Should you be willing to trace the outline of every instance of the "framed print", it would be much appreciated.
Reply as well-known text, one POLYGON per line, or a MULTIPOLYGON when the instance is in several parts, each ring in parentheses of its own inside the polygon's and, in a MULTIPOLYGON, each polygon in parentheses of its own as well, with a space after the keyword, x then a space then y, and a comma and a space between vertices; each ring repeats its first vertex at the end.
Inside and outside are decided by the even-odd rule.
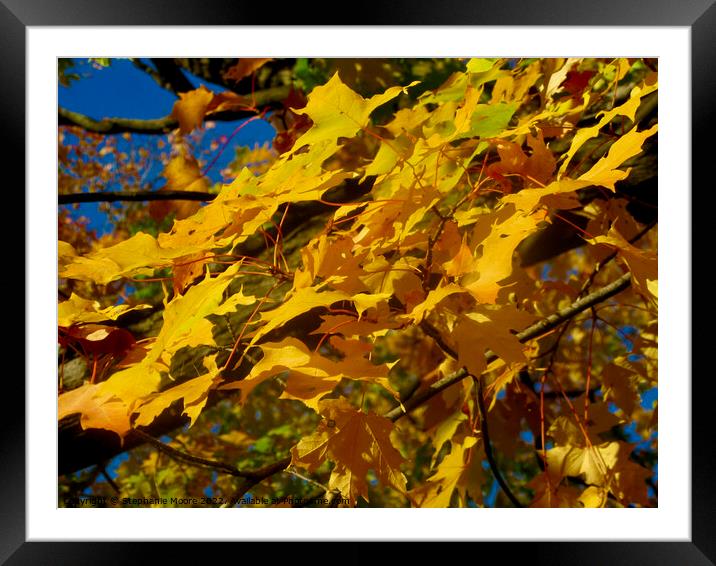
MULTIPOLYGON (((714 458, 707 417, 708 379, 691 370, 691 187, 706 168, 714 80, 709 68, 716 10, 707 0, 674 8, 639 2, 532 3, 526 10, 511 3, 390 4, 373 21, 325 22, 314 6, 312 21, 260 22, 255 9, 192 3, 177 7, 23 3, 4 0, 1 13, 7 137, 25 140, 26 401, 7 404, 1 556, 8 564, 137 561, 131 542, 210 542, 344 541, 358 554, 374 541, 491 542, 512 556, 548 564, 629 562, 708 564, 716 562, 711 482, 714 458)), ((7 164, 20 163, 21 143, 8 147, 7 164)), ((187 561, 207 551, 192 545, 182 552, 187 561)), ((19 380, 8 380, 12 400, 21 398, 19 380)))

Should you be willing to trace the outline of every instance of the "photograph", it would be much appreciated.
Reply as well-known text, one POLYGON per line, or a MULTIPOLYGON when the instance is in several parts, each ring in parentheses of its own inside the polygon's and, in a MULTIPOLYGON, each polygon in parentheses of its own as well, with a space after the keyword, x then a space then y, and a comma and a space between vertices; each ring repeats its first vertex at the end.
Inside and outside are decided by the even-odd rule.
POLYGON ((658 113, 660 57, 571 57, 566 50, 563 57, 469 57, 233 57, 57 57, 57 508, 659 508, 658 361, 658 113))

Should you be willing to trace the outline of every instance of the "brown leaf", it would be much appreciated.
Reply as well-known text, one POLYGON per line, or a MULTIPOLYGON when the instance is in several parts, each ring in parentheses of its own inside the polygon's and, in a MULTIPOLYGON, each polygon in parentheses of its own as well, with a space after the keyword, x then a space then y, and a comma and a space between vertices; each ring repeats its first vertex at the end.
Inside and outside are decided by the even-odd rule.
POLYGON ((224 74, 224 79, 238 82, 255 72, 266 63, 272 60, 271 58, 241 58, 238 62, 227 70, 224 74))
POLYGON ((343 495, 350 499, 351 505, 355 505, 357 497, 368 498, 367 473, 372 469, 379 480, 401 492, 405 491, 406 479, 399 468, 404 459, 393 445, 389 437, 394 424, 384 417, 355 410, 345 399, 323 400, 319 405, 319 410, 325 418, 312 436, 304 437, 292 451, 292 464, 315 469, 327 456, 336 462, 335 474, 341 478, 336 482, 344 488, 343 495))
POLYGON ((201 126, 208 107, 214 96, 215 95, 202 84, 198 89, 184 93, 179 93, 180 100, 175 102, 171 116, 179 122, 179 129, 182 134, 186 134, 201 126))

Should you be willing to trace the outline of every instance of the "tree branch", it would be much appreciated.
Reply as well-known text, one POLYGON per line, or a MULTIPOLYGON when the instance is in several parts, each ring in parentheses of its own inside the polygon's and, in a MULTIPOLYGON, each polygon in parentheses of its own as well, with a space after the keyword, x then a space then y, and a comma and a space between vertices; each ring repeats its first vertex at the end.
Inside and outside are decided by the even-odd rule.
MULTIPOLYGON (((58 112, 58 126, 78 126, 87 131, 104 134, 136 133, 141 134, 166 134, 178 127, 178 122, 170 116, 154 119, 139 119, 115 117, 96 120, 83 114, 59 107, 58 112)), ((255 115, 264 107, 278 107, 281 101, 285 100, 290 91, 290 86, 269 88, 249 95, 255 109, 218 112, 207 115, 206 121, 235 121, 255 115)))
POLYGON ((226 463, 206 459, 189 454, 176 449, 164 443, 150 435, 137 429, 132 429, 131 434, 147 442, 155 447, 160 451, 168 455, 170 458, 190 464, 209 468, 238 477, 251 477, 251 476, 226 463))
POLYGON ((234 476, 244 478, 250 481, 260 482, 268 476, 284 469, 290 464, 291 458, 287 457, 275 463, 273 463, 253 471, 243 471, 229 464, 223 462, 206 459, 178 450, 164 443, 150 435, 134 428, 130 433, 151 444, 171 458, 191 464, 199 466, 206 467, 234 476))
POLYGON ((106 134, 129 133, 156 134, 167 134, 178 126, 178 122, 170 116, 156 119, 107 118, 98 121, 83 114, 58 107, 58 126, 78 126, 90 132, 106 134))
POLYGON ((135 202, 171 200, 178 200, 201 201, 207 202, 215 199, 217 195, 213 193, 177 190, 175 191, 135 191, 113 192, 79 193, 62 194, 58 195, 58 204, 62 205, 78 203, 131 201, 135 202))
POLYGON ((288 456, 276 462, 254 471, 233 495, 230 502, 221 507, 232 507, 236 506, 248 491, 265 479, 283 470, 289 466, 291 461, 291 456, 288 456))

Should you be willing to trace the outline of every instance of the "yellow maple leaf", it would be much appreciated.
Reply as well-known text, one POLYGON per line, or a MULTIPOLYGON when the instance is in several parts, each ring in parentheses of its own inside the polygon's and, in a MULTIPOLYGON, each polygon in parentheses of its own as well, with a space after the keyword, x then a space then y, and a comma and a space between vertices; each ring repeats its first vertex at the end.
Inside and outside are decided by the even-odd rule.
POLYGON ((453 294, 460 293, 465 293, 465 289, 458 285, 452 283, 442 285, 435 289, 429 292, 424 301, 416 305, 404 318, 407 320, 411 320, 417 323, 421 322, 442 300, 453 294))
POLYGON ((151 308, 151 305, 137 305, 133 307, 127 304, 112 306, 102 309, 99 302, 85 299, 72 292, 70 299, 63 301, 58 304, 58 326, 68 327, 77 323, 92 323, 110 320, 116 320, 125 313, 136 310, 140 310, 151 308))
POLYGON ((621 501, 625 499, 644 505, 648 503, 647 490, 645 480, 652 472, 629 459, 631 448, 629 444, 619 441, 614 441, 588 447, 570 446, 557 446, 547 451, 547 468, 552 478, 553 485, 558 485, 562 477, 580 477, 589 485, 601 487, 607 489, 621 501))
POLYGON ((656 252, 638 248, 631 244, 612 226, 606 235, 598 236, 588 241, 595 244, 606 244, 616 247, 619 255, 627 265, 634 278, 634 284, 638 292, 653 304, 658 306, 658 256, 656 252))
POLYGON ((124 438, 131 429, 128 411, 128 406, 121 401, 111 400, 109 395, 101 395, 97 397, 99 390, 99 384, 87 384, 62 394, 58 397, 58 421, 74 413, 81 413, 80 424, 83 429, 104 429, 117 433, 122 443, 124 438))
MULTIPOLYGON (((564 196, 571 195, 577 190, 590 186, 591 182, 584 180, 576 180, 566 178, 552 182, 543 188, 526 188, 514 194, 505 195, 500 201, 505 204, 513 203, 517 211, 529 214, 533 213, 541 203, 542 205, 549 197, 557 195, 564 196)), ((575 198, 573 202, 573 207, 579 206, 579 201, 575 198)), ((564 205, 558 208, 566 208, 564 205)), ((559 204, 563 204, 562 200, 559 204)))
POLYGON ((130 238, 115 245, 92 252, 84 256, 74 256, 71 261, 60 267, 59 273, 60 277, 94 282, 103 285, 122 277, 137 275, 152 275, 155 269, 170 265, 173 259, 207 248, 206 241, 195 248, 187 247, 180 249, 170 249, 162 247, 153 236, 140 231, 130 238))
POLYGON ((315 433, 302 439, 292 450, 292 464, 313 470, 326 458, 330 458, 336 465, 334 472, 338 477, 334 479, 333 485, 340 486, 343 495, 349 499, 351 505, 355 505, 357 497, 368 498, 368 472, 372 469, 380 481, 404 494, 407 480, 399 468, 404 459, 392 443, 389 436, 394 425, 389 419, 373 414, 365 413, 354 408, 345 399, 323 400, 319 405, 320 412, 325 418, 315 433))
POLYGON ((264 381, 285 372, 287 376, 286 385, 282 397, 300 400, 309 407, 317 409, 320 398, 334 389, 337 384, 344 378, 376 383, 393 392, 387 376, 393 364, 375 365, 362 354, 347 356, 344 360, 336 361, 327 358, 316 352, 312 352, 300 341, 292 337, 288 337, 280 342, 262 344, 263 358, 253 366, 249 374, 240 381, 222 386, 221 390, 234 389, 241 389, 243 402, 255 387, 264 381))
POLYGON ((133 412, 139 413, 134 422, 134 426, 148 426, 167 408, 176 401, 183 400, 183 414, 190 418, 189 426, 193 425, 206 404, 209 392, 220 379, 219 374, 219 369, 216 365, 215 356, 209 356, 203 359, 207 373, 153 395, 136 407, 133 412))
POLYGON ((452 259, 442 264, 442 267, 447 275, 454 277, 474 271, 476 262, 471 251, 464 238, 457 252, 452 259))
POLYGON ((362 128, 366 127, 371 113, 378 107, 394 98, 418 82, 412 83, 406 87, 390 87, 384 93, 375 95, 367 100, 355 92, 344 84, 336 72, 326 84, 314 88, 308 96, 308 103, 304 108, 293 110, 298 114, 304 114, 309 116, 313 122, 312 127, 299 138, 293 146, 292 153, 303 147, 320 141, 329 140, 333 143, 340 137, 351 138, 362 128))
POLYGON ((114 398, 118 399, 131 409, 144 398, 158 391, 161 381, 161 376, 159 370, 155 364, 149 363, 145 357, 141 362, 114 373, 106 380, 98 384, 95 397, 99 400, 114 398))
POLYGON ((516 248, 528 235, 536 231, 546 217, 546 211, 540 210, 528 215, 522 214, 514 211, 513 205, 509 204, 500 213, 500 217, 505 217, 502 221, 492 226, 489 235, 481 242, 482 254, 475 264, 475 271, 477 275, 474 281, 463 285, 481 303, 495 303, 498 293, 502 287, 499 283, 511 275, 513 268, 513 256, 516 248))
POLYGON ((659 128, 657 123, 649 129, 639 132, 635 128, 619 138, 610 148, 608 154, 595 163, 591 169, 579 177, 579 180, 606 187, 615 192, 615 183, 626 178, 630 172, 617 169, 624 162, 640 153, 645 139, 655 134, 659 128))
POLYGON ((241 264, 237 263, 213 278, 207 270, 205 278, 199 283, 189 288, 184 295, 176 295, 165 306, 163 317, 164 322, 152 348, 145 359, 145 363, 151 363, 161 360, 168 365, 168 358, 182 347, 214 344, 212 333, 213 324, 205 317, 212 314, 223 314, 233 311, 237 305, 250 305, 256 302, 256 297, 243 295, 242 291, 233 294, 222 303, 224 292, 238 272, 241 264))
POLYGON ((418 507, 439 508, 449 508, 454 491, 458 490, 460 506, 465 506, 468 491, 475 501, 482 501, 481 486, 483 482, 483 475, 481 467, 481 456, 475 453, 478 440, 475 436, 467 436, 461 439, 453 439, 450 453, 443 458, 436 471, 424 484, 410 491, 409 495, 418 507))
POLYGON ((318 292, 312 287, 298 289, 289 298, 276 308, 262 313, 260 322, 264 323, 252 338, 251 345, 256 344, 259 339, 275 329, 281 326, 290 320, 311 309, 317 307, 326 307, 338 301, 351 299, 349 295, 343 292, 337 291, 330 291, 318 292))
POLYGON ((533 316, 509 306, 504 306, 498 309, 489 310, 484 306, 478 306, 474 311, 460 316, 452 334, 455 336, 460 363, 467 368, 472 375, 478 376, 485 371, 487 362, 485 355, 486 350, 490 349, 502 359, 506 364, 524 364, 527 360, 524 351, 525 347, 511 331, 522 329, 534 320, 533 316))
POLYGON ((580 128, 575 134, 569 149, 565 154, 559 172, 560 177, 565 173, 568 166, 574 156, 586 141, 598 135, 601 130, 617 116, 625 116, 634 122, 636 113, 641 103, 643 97, 657 90, 659 85, 655 84, 651 85, 637 86, 632 89, 629 99, 621 105, 608 111, 604 111, 600 113, 602 116, 598 123, 592 127, 580 128))

